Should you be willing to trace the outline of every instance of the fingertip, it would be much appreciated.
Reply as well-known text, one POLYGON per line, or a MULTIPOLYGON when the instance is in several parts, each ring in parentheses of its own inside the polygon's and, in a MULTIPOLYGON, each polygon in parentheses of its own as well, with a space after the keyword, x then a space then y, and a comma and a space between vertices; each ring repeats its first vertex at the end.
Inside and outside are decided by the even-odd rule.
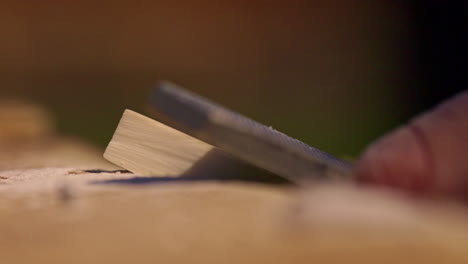
POLYGON ((374 165, 378 162, 377 151, 378 147, 376 147, 377 143, 375 143, 369 147, 365 150, 357 164, 356 169, 356 178, 358 182, 363 183, 379 183, 378 177, 380 174, 378 170, 374 165))
POLYGON ((468 90, 444 102, 434 109, 421 115, 414 119, 407 125, 389 134, 373 144, 364 152, 356 167, 356 177, 359 182, 395 187, 417 193, 426 193, 447 195, 459 194, 464 195, 468 189, 468 166, 466 160, 468 153, 468 123, 466 118, 468 113, 468 90))
POLYGON ((424 181, 425 167, 425 161, 423 152, 414 133, 407 127, 403 127, 393 132, 371 145, 364 153, 358 163, 356 168, 357 180, 361 182, 386 186, 388 187, 405 189, 415 191, 422 191, 428 183, 424 181))

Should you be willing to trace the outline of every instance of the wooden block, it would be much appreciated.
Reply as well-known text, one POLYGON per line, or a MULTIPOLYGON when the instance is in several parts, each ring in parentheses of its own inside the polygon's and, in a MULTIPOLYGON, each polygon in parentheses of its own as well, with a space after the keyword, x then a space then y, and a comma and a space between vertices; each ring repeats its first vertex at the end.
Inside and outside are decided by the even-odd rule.
POLYGON ((19 142, 22 143, 32 141, 47 136, 53 135, 55 128, 53 124, 52 118, 48 111, 41 106, 30 103, 9 99, 11 100, 0 100, 0 143, 6 144, 6 143, 10 144, 19 142))
POLYGON ((130 110, 125 110, 122 118, 111 141, 108 146, 104 154, 104 157, 115 164, 139 175, 148 176, 168 176, 170 177, 179 176, 190 170, 195 163, 203 158, 209 152, 215 148, 210 145, 152 119, 130 110))
POLYGON ((26 101, 0 98, 0 175, 2 170, 10 170, 32 168, 57 167, 63 168, 68 167, 86 169, 106 169, 110 170, 118 168, 102 158, 102 150, 77 138, 60 135, 55 129, 54 118, 44 107, 26 101))

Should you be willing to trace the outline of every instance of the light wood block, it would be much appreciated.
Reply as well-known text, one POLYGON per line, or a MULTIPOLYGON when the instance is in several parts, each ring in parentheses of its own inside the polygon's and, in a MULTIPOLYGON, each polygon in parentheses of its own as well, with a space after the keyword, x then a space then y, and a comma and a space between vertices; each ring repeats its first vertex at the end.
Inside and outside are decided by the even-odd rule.
POLYGON ((157 121, 130 110, 125 110, 123 115, 113 137, 104 154, 104 157, 115 164, 136 174, 146 176, 158 176, 171 177, 183 175, 186 172, 198 161, 215 148, 210 145, 163 124, 157 121))

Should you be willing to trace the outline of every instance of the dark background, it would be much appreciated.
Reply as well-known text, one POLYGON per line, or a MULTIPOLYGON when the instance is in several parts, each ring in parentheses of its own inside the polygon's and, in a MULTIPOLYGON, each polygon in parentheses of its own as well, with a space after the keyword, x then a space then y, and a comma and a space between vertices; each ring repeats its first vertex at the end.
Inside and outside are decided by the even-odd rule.
POLYGON ((413 47, 411 51, 414 55, 414 67, 416 75, 416 89, 417 93, 413 92, 412 100, 418 97, 422 99, 416 110, 425 109, 432 106, 441 100, 451 96, 460 91, 468 88, 467 75, 468 77, 467 53, 468 41, 468 1, 420 1, 410 1, 411 24, 413 25, 413 47))
POLYGON ((143 112, 148 92, 157 80, 165 79, 173 81, 312 145, 342 157, 355 157, 369 142, 427 108, 467 87, 466 66, 467 1, 318 0, 262 1, 255 0, 181 1, 42 1, 0 0, 0 97, 32 100, 46 106, 55 115, 58 127, 64 133, 80 136, 103 147, 107 144, 124 109, 129 108, 143 112))

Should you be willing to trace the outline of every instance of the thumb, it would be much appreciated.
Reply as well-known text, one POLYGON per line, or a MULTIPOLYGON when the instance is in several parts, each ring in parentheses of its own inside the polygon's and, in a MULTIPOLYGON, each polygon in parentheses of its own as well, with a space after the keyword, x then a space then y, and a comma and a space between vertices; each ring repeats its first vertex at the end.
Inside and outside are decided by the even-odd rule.
POLYGON ((461 196, 468 193, 468 90, 443 103, 434 109, 416 118, 406 125, 390 133, 369 146, 358 163, 356 173, 360 181, 400 188, 420 193, 429 193, 453 195, 461 196))

